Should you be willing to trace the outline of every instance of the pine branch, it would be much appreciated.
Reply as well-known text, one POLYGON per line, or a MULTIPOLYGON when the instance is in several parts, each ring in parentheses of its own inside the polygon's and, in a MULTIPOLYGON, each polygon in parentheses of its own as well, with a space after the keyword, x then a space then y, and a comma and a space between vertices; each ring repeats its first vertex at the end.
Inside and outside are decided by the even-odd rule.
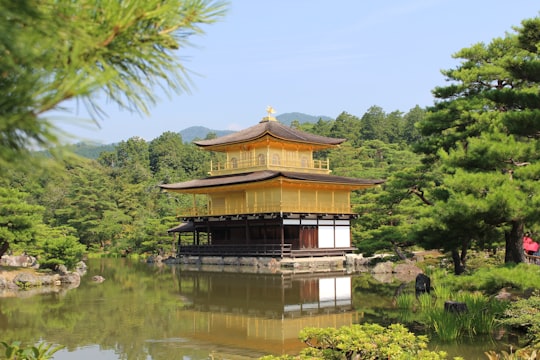
POLYGON ((410 188, 409 187, 408 193, 411 193, 417 195, 426 205, 430 205, 430 206, 434 205, 432 202, 425 198, 424 193, 417 185, 415 185, 410 188))

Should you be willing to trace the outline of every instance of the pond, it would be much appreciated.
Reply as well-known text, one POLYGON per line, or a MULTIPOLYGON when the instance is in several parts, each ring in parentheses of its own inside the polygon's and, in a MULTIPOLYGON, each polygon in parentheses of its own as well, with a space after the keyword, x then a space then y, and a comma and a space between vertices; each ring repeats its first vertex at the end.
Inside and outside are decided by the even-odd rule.
MULTIPOLYGON (((252 359, 268 354, 297 353, 303 346, 297 337, 300 330, 306 326, 335 327, 366 322, 375 322, 385 325, 399 321, 399 312, 391 302, 400 282, 381 283, 368 274, 350 274, 343 271, 316 273, 267 273, 251 272, 244 268, 207 268, 199 269, 176 265, 151 265, 126 259, 94 259, 87 262, 88 271, 78 288, 60 292, 37 295, 0 298, 0 340, 9 343, 16 340, 32 344, 39 342, 60 344, 66 347, 54 355, 55 360, 74 359, 252 359), (95 283, 91 279, 95 274, 106 278, 103 283, 95 283)), ((441 349, 468 359, 487 359, 483 352, 500 347, 501 343, 476 339, 458 344, 431 344, 432 349, 441 349)))

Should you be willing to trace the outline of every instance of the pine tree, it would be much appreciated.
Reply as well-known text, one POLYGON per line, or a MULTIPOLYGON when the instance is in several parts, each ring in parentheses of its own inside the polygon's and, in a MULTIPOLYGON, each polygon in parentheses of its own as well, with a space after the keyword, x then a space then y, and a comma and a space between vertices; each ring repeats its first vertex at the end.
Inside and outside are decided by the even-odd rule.
POLYGON ((201 25, 213 23, 225 13, 225 6, 223 2, 207 0, 152 0, 114 1, 87 0, 69 1, 40 0, 20 0, 16 1, 0 1, 0 34, 0 90, 0 164, 16 158, 37 145, 42 146, 58 143, 59 131, 47 116, 49 110, 62 110, 62 105, 66 100, 77 99, 86 104, 93 118, 98 119, 103 113, 95 99, 98 93, 127 110, 148 113, 148 107, 156 101, 155 88, 159 87, 167 91, 189 91, 190 82, 187 69, 181 63, 176 53, 189 45, 189 39, 194 35, 203 33, 201 25))
POLYGON ((429 216, 422 221, 417 237, 427 246, 443 248, 452 252, 457 273, 464 270, 467 250, 473 246, 494 246, 502 242, 506 246, 506 262, 520 262, 524 260, 521 240, 525 228, 535 231, 539 230, 538 209, 540 201, 540 155, 538 141, 540 122, 538 115, 538 76, 519 76, 519 71, 537 66, 540 56, 536 46, 524 46, 524 37, 536 39, 540 38, 540 18, 522 21, 523 27, 515 29, 518 34, 508 34, 503 38, 496 38, 488 44, 479 43, 456 53, 454 57, 462 60, 458 67, 442 72, 452 84, 434 89, 434 94, 439 100, 420 124, 420 132, 424 137, 418 149, 427 156, 433 171, 440 174, 434 187, 425 189, 426 195, 433 202, 429 216))

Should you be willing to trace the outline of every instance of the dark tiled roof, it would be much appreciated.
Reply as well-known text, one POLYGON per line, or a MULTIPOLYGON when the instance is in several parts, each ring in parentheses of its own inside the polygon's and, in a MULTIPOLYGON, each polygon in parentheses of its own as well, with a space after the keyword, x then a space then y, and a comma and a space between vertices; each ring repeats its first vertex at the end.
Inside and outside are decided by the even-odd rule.
POLYGON ((254 140, 262 137, 268 134, 276 138, 294 142, 310 143, 320 145, 327 145, 329 146, 342 144, 347 139, 325 137, 297 130, 282 124, 277 121, 263 121, 258 124, 249 128, 237 132, 213 139, 207 140, 193 141, 197 145, 203 147, 217 146, 235 143, 240 143, 254 140))
POLYGON ((222 176, 217 176, 171 184, 163 184, 159 186, 166 190, 186 190, 238 184, 258 182, 272 179, 280 176, 289 179, 294 180, 309 181, 323 183, 340 184, 358 186, 371 186, 384 183, 384 180, 379 180, 361 179, 338 176, 323 174, 317 174, 294 172, 285 172, 265 170, 255 172, 222 176))

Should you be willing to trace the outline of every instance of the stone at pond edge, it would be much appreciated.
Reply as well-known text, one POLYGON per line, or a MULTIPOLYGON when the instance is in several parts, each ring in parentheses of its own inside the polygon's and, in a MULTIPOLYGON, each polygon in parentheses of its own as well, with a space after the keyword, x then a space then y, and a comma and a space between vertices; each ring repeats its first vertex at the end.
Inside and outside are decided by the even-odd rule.
POLYGON ((430 293, 431 289, 431 279, 426 275, 421 273, 416 276, 415 283, 415 291, 417 296, 424 293, 430 293))
POLYGON ((40 268, 36 258, 32 256, 26 255, 10 255, 4 254, 0 259, 0 265, 4 266, 21 267, 25 267, 40 268))
POLYGON ((393 269, 394 265, 392 262, 388 261, 384 262, 382 262, 375 265, 371 271, 372 273, 376 274, 389 273, 393 273, 393 269))
POLYGON ((445 301, 444 305, 444 309, 446 312, 460 314, 468 311, 467 304, 462 302, 450 301, 445 301))
MULTIPOLYGON (((10 269, 7 271, 0 271, 0 290, 17 291, 23 289, 27 292, 31 288, 40 288, 39 292, 43 292, 52 291, 57 292, 59 288, 66 289, 76 288, 80 285, 81 277, 86 271, 86 264, 79 262, 76 267, 76 271, 71 272, 61 266, 58 272, 38 272, 26 268, 14 269, 10 269)), ((7 294, 3 292, 0 296, 4 296, 7 294)))
POLYGON ((106 280, 105 279, 104 277, 99 275, 96 275, 92 277, 92 281, 99 283, 101 283, 106 280))
POLYGON ((13 278, 13 283, 17 284, 19 287, 24 288, 29 287, 40 286, 41 282, 38 277, 31 273, 25 272, 24 272, 15 276, 14 280, 13 278))

